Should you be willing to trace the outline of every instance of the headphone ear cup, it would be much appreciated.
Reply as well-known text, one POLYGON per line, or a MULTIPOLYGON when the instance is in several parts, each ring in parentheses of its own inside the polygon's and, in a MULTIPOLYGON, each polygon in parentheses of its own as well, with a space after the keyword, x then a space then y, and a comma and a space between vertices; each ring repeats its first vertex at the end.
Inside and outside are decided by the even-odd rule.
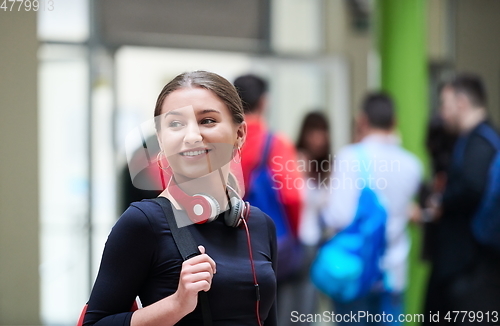
POLYGON ((215 220, 220 212, 220 208, 218 203, 212 196, 204 194, 196 194, 192 196, 190 204, 192 211, 189 211, 188 214, 193 221, 197 224, 201 224, 215 220))
POLYGON ((236 197, 233 197, 230 199, 231 205, 230 209, 226 211, 226 213, 224 217, 226 225, 232 227, 237 227, 239 226, 241 222, 242 214, 244 207, 244 202, 236 197))

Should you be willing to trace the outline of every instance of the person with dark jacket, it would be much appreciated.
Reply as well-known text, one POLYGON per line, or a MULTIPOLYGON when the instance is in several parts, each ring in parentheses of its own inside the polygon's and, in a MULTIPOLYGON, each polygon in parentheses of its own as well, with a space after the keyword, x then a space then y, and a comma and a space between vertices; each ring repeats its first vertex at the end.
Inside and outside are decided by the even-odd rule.
MULTIPOLYGON (((436 233, 435 246, 432 257, 432 270, 428 286, 426 305, 426 313, 439 313, 439 323, 476 324, 480 322, 487 324, 498 324, 500 320, 500 253, 487 246, 481 245, 473 235, 472 226, 473 217, 483 198, 488 180, 489 169, 496 150, 478 131, 484 124, 492 128, 487 118, 485 89, 480 78, 474 75, 462 74, 444 86, 441 92, 441 115, 447 128, 459 136, 455 148, 441 204, 437 211, 438 220, 436 233), (455 311, 473 312, 474 316, 455 318, 455 311)), ((426 319, 427 324, 434 324, 438 321, 426 319)))

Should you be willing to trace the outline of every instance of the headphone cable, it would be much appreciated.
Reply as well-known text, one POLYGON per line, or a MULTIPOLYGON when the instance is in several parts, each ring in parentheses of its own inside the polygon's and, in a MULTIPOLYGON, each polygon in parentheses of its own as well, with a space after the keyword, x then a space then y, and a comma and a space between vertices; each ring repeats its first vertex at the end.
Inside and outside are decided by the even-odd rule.
POLYGON ((256 313, 258 325, 261 326, 262 324, 260 318, 259 304, 260 300, 260 292, 259 285, 257 281, 256 273, 253 258, 249 229, 245 219, 243 218, 242 220, 244 225, 247 237, 247 241, 249 250, 250 261, 253 277, 254 285, 256 292, 256 313))

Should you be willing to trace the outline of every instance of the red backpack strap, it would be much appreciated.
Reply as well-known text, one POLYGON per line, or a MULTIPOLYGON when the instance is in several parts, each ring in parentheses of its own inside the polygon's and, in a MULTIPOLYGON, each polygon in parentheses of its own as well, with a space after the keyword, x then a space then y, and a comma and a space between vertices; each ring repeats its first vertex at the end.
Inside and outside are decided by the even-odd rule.
POLYGON ((85 304, 85 306, 83 308, 79 318, 76 326, 81 326, 83 325, 83 321, 88 307, 88 304, 85 304))

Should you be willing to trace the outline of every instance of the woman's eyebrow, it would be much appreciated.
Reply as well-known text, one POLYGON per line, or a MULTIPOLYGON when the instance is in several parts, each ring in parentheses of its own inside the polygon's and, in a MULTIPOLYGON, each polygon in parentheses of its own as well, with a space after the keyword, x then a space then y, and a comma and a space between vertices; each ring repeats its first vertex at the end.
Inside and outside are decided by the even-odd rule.
POLYGON ((170 115, 175 115, 182 116, 182 113, 178 112, 180 111, 173 110, 171 111, 170 111, 166 113, 165 114, 164 116, 165 118, 170 115))
POLYGON ((215 109, 205 109, 201 111, 200 114, 212 113, 216 113, 221 114, 221 112, 215 109))

